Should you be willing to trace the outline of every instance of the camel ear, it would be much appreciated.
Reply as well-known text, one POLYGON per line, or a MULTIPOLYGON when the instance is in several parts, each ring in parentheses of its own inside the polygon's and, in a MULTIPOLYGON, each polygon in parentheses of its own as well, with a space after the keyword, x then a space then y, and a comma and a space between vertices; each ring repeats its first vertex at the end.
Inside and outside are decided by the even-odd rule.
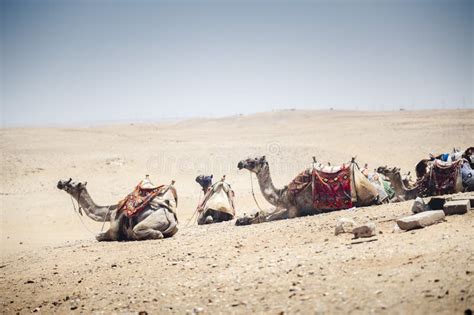
POLYGON ((84 188, 86 185, 87 185, 87 181, 83 183, 84 188))
POLYGON ((264 161, 266 161, 266 156, 262 156, 261 160, 264 161))

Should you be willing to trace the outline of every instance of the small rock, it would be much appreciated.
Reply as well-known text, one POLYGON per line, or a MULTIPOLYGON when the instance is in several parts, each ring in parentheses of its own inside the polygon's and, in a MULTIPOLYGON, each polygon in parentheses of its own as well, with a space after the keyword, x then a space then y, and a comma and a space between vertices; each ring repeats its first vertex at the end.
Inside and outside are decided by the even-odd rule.
POLYGON ((474 195, 467 196, 465 195, 462 195, 458 196, 454 196, 449 199, 454 201, 459 200, 468 200, 470 201, 470 205, 471 209, 474 209, 474 195))
POLYGON ((376 228, 375 223, 371 223, 373 222, 360 226, 357 227, 352 230, 355 239, 359 238, 363 237, 361 238, 371 237, 376 235, 376 228))
POLYGON ((443 208, 445 215, 463 214, 467 213, 470 209, 470 201, 468 200, 458 200, 454 201, 450 201, 445 203, 443 208))
POLYGON ((428 206, 425 204, 423 199, 419 197, 417 197, 414 202, 412 207, 411 211, 415 214, 429 210, 430 210, 429 206, 428 206))
POLYGON ((352 233, 353 228, 355 225, 355 224, 354 220, 346 218, 340 218, 337 222, 335 229, 335 235, 338 235, 344 233, 352 233))
POLYGON ((423 212, 396 220, 396 222, 400 229, 405 230, 405 231, 414 229, 418 228, 422 228, 433 224, 441 222, 445 217, 444 211, 439 210, 434 211, 429 211, 423 212))

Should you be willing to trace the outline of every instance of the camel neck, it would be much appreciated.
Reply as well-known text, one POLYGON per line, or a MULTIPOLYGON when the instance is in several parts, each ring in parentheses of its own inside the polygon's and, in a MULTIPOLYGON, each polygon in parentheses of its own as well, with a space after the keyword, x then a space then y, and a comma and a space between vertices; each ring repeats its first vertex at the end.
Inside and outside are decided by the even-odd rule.
POLYGON ((95 221, 99 221, 101 222, 105 220, 107 221, 110 220, 111 215, 111 211, 116 209, 117 207, 116 205, 106 206, 99 206, 95 203, 86 189, 83 189, 80 194, 77 195, 71 194, 76 200, 82 208, 88 217, 89 217, 95 221))
POLYGON ((395 173, 393 179, 392 184, 394 187, 394 189, 398 195, 406 195, 415 192, 416 189, 415 188, 411 189, 408 189, 404 184, 401 176, 400 173, 395 173))
POLYGON ((267 163, 257 174, 257 176, 260 188, 263 195, 268 202, 273 205, 276 206, 280 205, 283 202, 282 197, 284 190, 282 189, 277 189, 274 185, 270 173, 270 169, 267 163))
POLYGON ((92 209, 97 208, 97 206, 86 189, 83 189, 75 198, 82 208, 87 208, 92 209))

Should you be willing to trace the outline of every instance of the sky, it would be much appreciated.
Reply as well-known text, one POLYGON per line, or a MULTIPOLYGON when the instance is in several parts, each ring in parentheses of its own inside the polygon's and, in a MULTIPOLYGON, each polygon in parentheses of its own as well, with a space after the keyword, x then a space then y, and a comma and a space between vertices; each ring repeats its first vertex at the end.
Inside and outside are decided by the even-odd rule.
POLYGON ((293 108, 300 109, 323 109, 386 110, 442 108, 474 108, 474 1, 447 0, 427 1, 350 0, 344 1, 157 1, 145 0, 45 1, 1 0, 0 22, 1 50, 1 126, 16 126, 89 123, 113 121, 147 121, 195 117, 215 117, 293 108))

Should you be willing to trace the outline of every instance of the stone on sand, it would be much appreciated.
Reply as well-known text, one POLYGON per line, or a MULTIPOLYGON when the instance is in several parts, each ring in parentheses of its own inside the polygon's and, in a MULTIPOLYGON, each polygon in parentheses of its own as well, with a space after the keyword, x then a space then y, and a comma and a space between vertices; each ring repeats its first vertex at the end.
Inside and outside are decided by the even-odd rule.
POLYGON ((376 227, 375 223, 371 223, 365 224, 357 227, 352 230, 355 239, 360 238, 365 238, 375 236, 376 232, 376 227))
POLYGON ((474 207, 474 195, 465 196, 461 195, 459 196, 454 196, 449 199, 453 201, 464 200, 469 200, 471 209, 473 209, 474 207))
POLYGON ((405 231, 414 229, 421 228, 443 221, 445 217, 444 211, 440 210, 434 211, 427 211, 423 212, 413 215, 398 219, 396 222, 400 229, 405 230, 405 231))
POLYGON ((457 200, 453 201, 449 201, 444 204, 444 212, 446 215, 463 214, 468 213, 466 212, 470 210, 470 201, 468 200, 457 200))
POLYGON ((414 214, 422 212, 429 210, 429 208, 421 197, 417 197, 414 202, 411 210, 414 214))
POLYGON ((335 235, 338 235, 344 233, 352 233, 353 227, 354 229, 355 224, 354 220, 346 218, 342 218, 338 219, 335 229, 335 235))

